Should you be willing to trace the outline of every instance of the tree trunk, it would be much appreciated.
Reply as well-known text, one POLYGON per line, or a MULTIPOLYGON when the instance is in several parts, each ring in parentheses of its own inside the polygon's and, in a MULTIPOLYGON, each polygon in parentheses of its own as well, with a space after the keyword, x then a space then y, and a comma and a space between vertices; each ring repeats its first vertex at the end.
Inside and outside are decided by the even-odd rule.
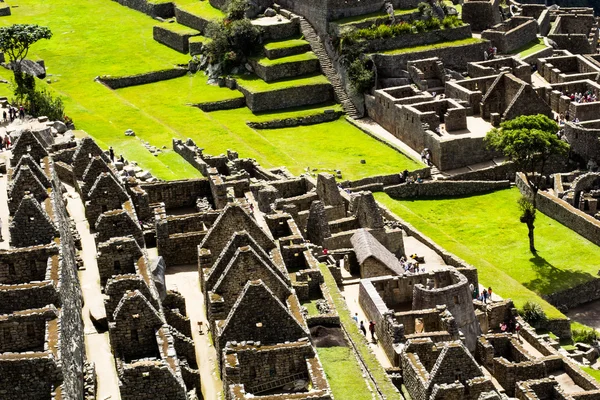
POLYGON ((528 221, 527 222, 529 242, 530 249, 531 253, 536 254, 537 250, 536 252, 534 241, 534 224, 532 220, 528 221))

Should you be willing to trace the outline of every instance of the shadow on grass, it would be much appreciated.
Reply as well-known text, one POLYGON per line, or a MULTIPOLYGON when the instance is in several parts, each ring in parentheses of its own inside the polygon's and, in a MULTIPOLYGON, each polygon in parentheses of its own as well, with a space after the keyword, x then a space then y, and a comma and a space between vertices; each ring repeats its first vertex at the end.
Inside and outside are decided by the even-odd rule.
POLYGON ((529 289, 541 295, 546 295, 572 288, 596 278, 592 274, 585 272, 567 269, 562 269, 558 268, 548 261, 538 253, 529 259, 533 269, 539 277, 529 282, 523 282, 523 285, 529 289))

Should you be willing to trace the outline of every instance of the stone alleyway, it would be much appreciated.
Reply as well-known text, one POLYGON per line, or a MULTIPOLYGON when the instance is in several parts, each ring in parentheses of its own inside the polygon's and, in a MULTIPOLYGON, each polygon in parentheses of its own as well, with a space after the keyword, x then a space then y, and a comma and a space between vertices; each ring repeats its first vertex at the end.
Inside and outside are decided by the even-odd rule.
POLYGON ((95 240, 85 216, 84 206, 79 195, 72 186, 65 184, 68 192, 67 196, 68 200, 67 208, 70 215, 75 221, 77 230, 81 238, 82 246, 81 256, 84 264, 84 269, 78 272, 83 295, 84 303, 82 314, 84 325, 85 343, 87 359, 95 364, 98 378, 97 399, 120 400, 120 394, 115 362, 111 349, 110 341, 108 332, 99 333, 90 318, 90 309, 96 314, 104 315, 104 296, 101 291, 99 274, 96 259, 96 247, 95 240))

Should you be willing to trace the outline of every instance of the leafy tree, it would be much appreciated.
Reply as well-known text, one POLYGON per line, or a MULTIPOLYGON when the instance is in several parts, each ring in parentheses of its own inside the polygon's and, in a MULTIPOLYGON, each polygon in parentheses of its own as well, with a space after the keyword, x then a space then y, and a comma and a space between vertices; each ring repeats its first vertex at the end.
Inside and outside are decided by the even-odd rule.
POLYGON ((20 64, 22 60, 26 58, 31 45, 42 39, 50 39, 52 34, 49 28, 33 24, 15 24, 7 27, 0 27, 0 50, 6 54, 11 62, 15 64, 15 70, 20 69, 20 64))
POLYGON ((534 226, 537 194, 540 188, 545 167, 550 157, 554 155, 565 155, 568 151, 568 144, 560 140, 557 135, 559 127, 556 122, 544 115, 534 115, 520 116, 512 120, 506 121, 500 124, 500 128, 494 128, 487 134, 485 140, 488 146, 503 153, 507 157, 514 162, 517 169, 525 174, 527 183, 532 193, 532 200, 520 200, 519 205, 522 212, 521 221, 527 225, 529 238, 530 251, 535 254, 536 252, 534 241, 534 226))
POLYGON ((0 51, 7 55, 12 67, 16 85, 15 94, 17 98, 22 99, 35 91, 35 82, 34 78, 22 73, 21 64, 28 54, 31 45, 42 39, 50 39, 52 34, 49 28, 33 24, 15 24, 7 27, 0 27, 0 51))

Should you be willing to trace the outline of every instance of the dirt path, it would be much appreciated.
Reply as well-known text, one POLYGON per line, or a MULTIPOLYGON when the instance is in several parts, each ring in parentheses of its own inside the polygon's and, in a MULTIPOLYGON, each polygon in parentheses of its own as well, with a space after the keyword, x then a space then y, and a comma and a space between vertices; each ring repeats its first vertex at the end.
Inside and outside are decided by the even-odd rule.
MULTIPOLYGON (((203 295, 200 289, 198 272, 196 264, 183 266, 168 267, 165 278, 168 290, 175 290, 181 293, 186 299, 186 310, 192 325, 192 332, 196 350, 196 356, 200 372, 202 388, 202 393, 205 399, 219 399, 223 397, 222 388, 222 384, 218 370, 218 366, 217 355, 214 347, 211 342, 211 336, 206 333, 207 321, 203 295), (200 334, 198 327, 198 321, 203 321, 203 330, 204 334, 200 334)), ((156 249, 149 249, 149 258, 156 257, 156 249)))

